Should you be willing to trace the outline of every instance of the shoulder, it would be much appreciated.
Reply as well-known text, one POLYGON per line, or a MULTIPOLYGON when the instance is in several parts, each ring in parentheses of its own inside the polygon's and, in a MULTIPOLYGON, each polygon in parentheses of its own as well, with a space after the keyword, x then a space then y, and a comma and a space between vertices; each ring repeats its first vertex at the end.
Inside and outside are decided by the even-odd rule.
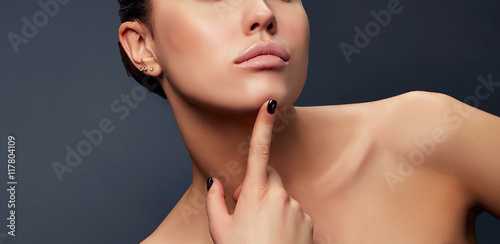
POLYGON ((371 102, 336 106, 326 106, 320 111, 326 111, 326 121, 335 121, 337 126, 342 125, 347 130, 356 130, 366 140, 370 139, 376 147, 393 155, 409 155, 423 150, 426 160, 434 160, 439 157, 446 157, 462 146, 458 143, 463 141, 467 136, 471 121, 470 118, 480 111, 449 96, 441 93, 418 91, 413 91, 392 97, 371 102))
MULTIPOLYGON (((341 105, 332 105, 313 107, 302 107, 299 114, 315 126, 309 126, 313 132, 318 131, 315 135, 331 135, 332 145, 337 145, 339 137, 343 141, 354 140, 360 140, 364 143, 368 141, 379 149, 398 154, 405 154, 414 149, 415 141, 435 136, 440 141, 445 128, 455 124, 458 116, 465 113, 460 110, 466 111, 465 106, 458 101, 446 95, 438 93, 418 91, 414 91, 392 97, 370 102, 341 105), (451 113, 459 110, 457 114, 451 113)), ((322 144, 328 144, 322 140, 322 144)))
POLYGON ((401 105, 395 105, 398 109, 394 116, 404 115, 410 117, 402 120, 408 124, 399 126, 408 131, 416 130, 409 141, 413 141, 413 152, 421 152, 429 159, 425 166, 436 172, 454 177, 461 186, 462 190, 477 203, 495 216, 500 217, 500 195, 496 194, 500 186, 500 179, 497 174, 500 170, 500 152, 498 148, 500 141, 500 118, 459 101, 449 96, 433 93, 419 93, 407 94, 402 103, 407 105, 406 109, 401 105))
POLYGON ((449 109, 461 104, 459 101, 445 94, 432 92, 418 91, 412 91, 406 93, 376 102, 374 106, 384 106, 385 108, 380 110, 384 110, 389 113, 386 115, 409 119, 425 115, 430 116, 431 114, 435 118, 436 115, 441 115, 449 109))
POLYGON ((325 125, 324 129, 333 124, 340 126, 348 126, 344 129, 354 129, 358 130, 363 129, 363 131, 380 140, 387 145, 394 144, 400 146, 411 144, 414 138, 420 135, 430 133, 437 128, 455 126, 459 122, 460 116, 467 117, 470 110, 468 106, 447 95, 439 93, 419 91, 413 91, 388 98, 370 102, 341 105, 332 105, 312 107, 303 107, 299 108, 301 114, 319 124, 325 125))
POLYGON ((409 156, 411 161, 412 156, 424 160, 423 162, 415 160, 415 165, 422 169, 428 169, 433 172, 452 177, 460 186, 461 190, 496 216, 500 216, 500 195, 494 193, 500 186, 500 178, 496 177, 497 172, 500 172, 500 153, 497 148, 500 143, 500 118, 475 108, 444 94, 424 92, 411 92, 382 101, 375 105, 384 108, 375 109, 384 114, 384 119, 378 123, 376 133, 379 133, 379 138, 385 138, 384 144, 390 151, 409 156))
POLYGON ((405 116, 405 118, 410 118, 417 115, 438 113, 442 112, 451 107, 462 104, 459 101, 447 95, 440 93, 421 91, 412 91, 403 94, 375 101, 361 103, 357 103, 341 105, 331 105, 311 107, 302 107, 300 108, 309 112, 307 113, 316 113, 314 112, 330 114, 347 114, 355 116, 370 116, 374 115, 379 116, 405 116))
POLYGON ((447 95, 441 93, 418 91, 412 91, 396 96, 367 104, 368 108, 365 117, 370 125, 375 136, 385 145, 390 146, 394 149, 401 152, 407 152, 414 149, 416 142, 430 138, 433 140, 441 141, 445 134, 452 133, 454 128, 470 115, 471 108, 457 100, 447 95))
MULTIPOLYGON (((179 225, 175 225, 172 220, 174 213, 173 209, 160 224, 147 238, 143 240, 140 244, 145 244, 168 243, 177 243, 181 242, 178 234, 183 232, 181 231, 175 232, 180 229, 179 225)), ((179 223, 183 223, 180 220, 179 223)), ((177 205, 173 208, 177 207, 177 205)))
POLYGON ((139 243, 142 244, 153 244, 158 242, 156 238, 152 235, 150 235, 150 236, 146 238, 146 239, 139 243))
POLYGON ((314 122, 316 128, 321 128, 322 133, 336 132, 340 130, 346 131, 353 130, 366 134, 367 138, 371 138, 388 150, 397 153, 410 153, 421 141, 432 140, 437 144, 449 145, 458 148, 458 138, 463 138, 470 134, 470 130, 474 128, 473 123, 478 124, 485 115, 477 116, 485 113, 459 101, 450 96, 440 93, 420 91, 413 91, 392 97, 371 102, 342 105, 332 105, 312 107, 300 107, 300 114, 314 122))
POLYGON ((141 242, 139 243, 142 244, 147 244, 168 243, 187 243, 184 239, 184 242, 180 237, 180 236, 175 233, 173 233, 167 228, 162 228, 161 225, 154 232, 141 242))

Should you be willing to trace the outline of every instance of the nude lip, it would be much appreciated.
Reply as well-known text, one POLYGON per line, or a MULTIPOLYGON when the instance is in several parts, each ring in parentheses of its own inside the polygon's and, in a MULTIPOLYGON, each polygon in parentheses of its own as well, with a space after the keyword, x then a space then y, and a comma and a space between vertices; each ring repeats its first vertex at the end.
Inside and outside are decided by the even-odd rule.
POLYGON ((241 68, 260 69, 265 69, 280 68, 286 66, 290 57, 284 48, 274 42, 260 42, 253 45, 240 56, 234 62, 236 66, 241 68))

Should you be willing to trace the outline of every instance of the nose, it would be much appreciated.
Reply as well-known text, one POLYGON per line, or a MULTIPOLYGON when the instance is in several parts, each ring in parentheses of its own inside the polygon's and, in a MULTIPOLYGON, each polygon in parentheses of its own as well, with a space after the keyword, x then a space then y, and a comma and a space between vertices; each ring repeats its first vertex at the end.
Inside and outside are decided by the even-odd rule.
POLYGON ((244 14, 243 19, 243 29, 246 35, 251 35, 255 33, 265 31, 272 35, 277 32, 277 22, 273 11, 268 5, 265 0, 252 0, 248 1, 244 1, 247 3, 244 14))

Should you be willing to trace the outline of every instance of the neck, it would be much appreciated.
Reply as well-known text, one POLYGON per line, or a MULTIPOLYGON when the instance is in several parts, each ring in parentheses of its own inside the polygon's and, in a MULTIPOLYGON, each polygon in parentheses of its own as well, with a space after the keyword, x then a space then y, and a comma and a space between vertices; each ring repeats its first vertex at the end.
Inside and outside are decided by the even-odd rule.
MULTIPOLYGON (((208 177, 218 178, 224 186, 229 211, 233 212, 235 204, 232 198, 234 191, 243 182, 246 170, 249 144, 253 128, 258 112, 258 108, 254 111, 236 114, 217 110, 208 110, 187 102, 174 94, 167 94, 178 125, 185 144, 190 154, 193 171, 193 182, 184 199, 190 202, 206 196, 206 182, 208 177)), ((271 147, 272 156, 269 164, 278 169, 281 162, 291 163, 289 160, 282 160, 287 153, 286 149, 294 142, 293 138, 297 136, 297 114, 293 105, 286 107, 281 104, 277 111, 271 147)))

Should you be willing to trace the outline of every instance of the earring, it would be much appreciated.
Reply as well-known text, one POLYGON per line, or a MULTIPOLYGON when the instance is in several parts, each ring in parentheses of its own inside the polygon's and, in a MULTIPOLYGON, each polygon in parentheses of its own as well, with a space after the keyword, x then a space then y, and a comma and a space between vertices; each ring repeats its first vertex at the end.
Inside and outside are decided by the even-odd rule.
POLYGON ((144 66, 146 67, 141 67, 139 70, 142 72, 147 72, 149 67, 149 71, 154 71, 154 67, 150 67, 144 66))

